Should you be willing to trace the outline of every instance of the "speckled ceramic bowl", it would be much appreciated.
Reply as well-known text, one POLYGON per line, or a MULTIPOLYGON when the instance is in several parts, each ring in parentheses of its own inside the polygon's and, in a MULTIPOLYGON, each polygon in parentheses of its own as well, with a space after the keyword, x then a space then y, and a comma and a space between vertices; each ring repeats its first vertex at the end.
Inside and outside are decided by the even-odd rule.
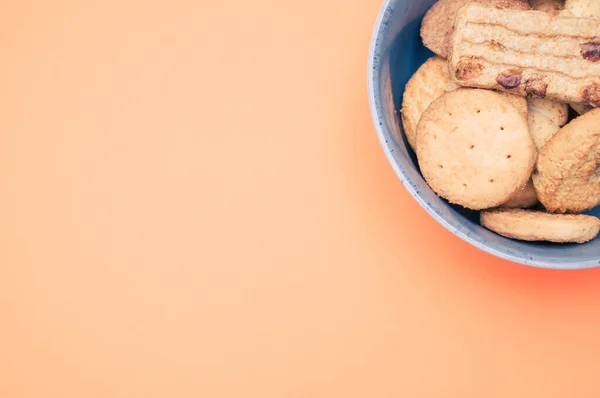
MULTIPOLYGON (((564 245, 545 243, 531 243, 509 240, 479 226, 478 222, 479 214, 449 204, 434 193, 425 182, 419 171, 415 155, 409 147, 405 139, 397 110, 400 108, 404 87, 410 77, 426 59, 433 55, 422 44, 419 33, 422 17, 435 0, 386 0, 377 20, 372 40, 369 58, 368 80, 371 111, 381 145, 391 164, 403 185, 427 212, 451 232, 476 247, 499 257, 522 264, 546 268, 563 269, 580 269, 600 266, 600 238, 583 245, 564 245)), ((600 208, 596 208, 589 213, 600 217, 600 208)))

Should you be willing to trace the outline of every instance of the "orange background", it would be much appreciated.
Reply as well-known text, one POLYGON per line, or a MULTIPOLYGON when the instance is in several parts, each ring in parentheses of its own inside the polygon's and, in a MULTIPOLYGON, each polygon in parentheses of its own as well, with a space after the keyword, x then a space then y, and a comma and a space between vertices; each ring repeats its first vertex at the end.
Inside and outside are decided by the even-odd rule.
POLYGON ((3 4, 0 31, 0 398, 143 397, 596 397, 600 395, 600 271, 556 272, 527 268, 497 260, 470 247, 433 222, 402 188, 379 147, 369 114, 366 84, 367 51, 380 0, 304 1, 257 0, 247 1, 22 0, 3 4))

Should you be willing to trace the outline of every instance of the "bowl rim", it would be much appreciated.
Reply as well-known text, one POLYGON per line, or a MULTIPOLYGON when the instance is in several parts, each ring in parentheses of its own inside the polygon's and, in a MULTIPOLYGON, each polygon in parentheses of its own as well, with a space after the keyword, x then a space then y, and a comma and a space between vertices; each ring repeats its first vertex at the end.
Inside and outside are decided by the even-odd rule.
POLYGON ((382 27, 386 19, 386 13, 394 0, 384 0, 377 17, 372 33, 368 57, 368 90, 370 110, 373 124, 375 127, 378 139, 388 161, 404 187, 423 209, 441 225, 453 234, 474 247, 496 257, 518 264, 538 268, 557 270, 577 270, 595 268, 600 267, 600 260, 576 261, 564 263, 541 260, 534 257, 518 256, 501 251, 454 228, 445 218, 434 211, 431 205, 420 196, 411 183, 410 177, 402 172, 402 167, 395 159, 387 144, 386 135, 393 137, 386 124, 387 123, 377 104, 376 95, 380 95, 375 69, 375 60, 380 53, 379 40, 383 32, 382 27))

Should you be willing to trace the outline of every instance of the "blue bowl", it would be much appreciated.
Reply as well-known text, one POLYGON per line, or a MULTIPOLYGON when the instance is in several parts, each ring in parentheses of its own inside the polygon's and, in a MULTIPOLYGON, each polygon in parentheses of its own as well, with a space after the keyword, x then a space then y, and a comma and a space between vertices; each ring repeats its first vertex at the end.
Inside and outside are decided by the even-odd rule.
MULTIPOLYGON (((420 173, 415 155, 407 144, 400 121, 399 110, 405 85, 414 72, 433 54, 422 45, 419 31, 422 18, 427 10, 432 6, 435 0, 386 0, 379 14, 372 39, 369 57, 368 82, 371 111, 381 145, 388 159, 400 180, 407 190, 430 215, 451 232, 472 245, 495 256, 517 263, 544 268, 571 270, 600 267, 600 239, 581 245, 521 242, 502 237, 480 226, 478 213, 450 204, 436 195, 427 184, 420 173)), ((588 213, 600 217, 600 207, 588 213)))

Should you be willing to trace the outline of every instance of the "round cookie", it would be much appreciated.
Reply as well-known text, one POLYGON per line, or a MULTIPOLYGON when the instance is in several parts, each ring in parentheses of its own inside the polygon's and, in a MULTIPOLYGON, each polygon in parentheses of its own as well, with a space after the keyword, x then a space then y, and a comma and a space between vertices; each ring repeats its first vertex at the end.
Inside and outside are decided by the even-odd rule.
POLYGON ((559 243, 583 243, 593 240, 598 234, 600 230, 600 219, 592 216, 582 215, 568 215, 550 214, 542 212, 516 209, 509 210, 495 210, 482 212, 480 216, 481 225, 486 228, 508 238, 526 241, 545 241, 559 243))
POLYGON ((527 100, 528 102, 528 120, 530 132, 538 150, 540 150, 548 140, 566 124, 568 120, 568 108, 566 104, 554 101, 542 99, 531 98, 527 100))
MULTIPOLYGON (((458 10, 463 6, 473 0, 438 0, 428 11, 424 16, 421 27, 421 37, 425 46, 438 55, 444 58, 448 58, 449 50, 450 37, 453 31, 453 25, 458 10)), ((528 0, 476 0, 474 1, 486 6, 527 10, 530 6, 528 0)))
POLYGON ((445 93, 460 87, 454 82, 449 73, 447 61, 439 57, 433 57, 426 61, 411 78, 407 84, 404 92, 401 113, 402 121, 406 137, 411 147, 415 150, 416 142, 417 126, 422 114, 433 101, 445 93))
POLYGON ((533 176, 534 185, 540 201, 549 212, 556 213, 577 213, 594 208, 600 203, 600 108, 596 108, 570 122, 551 138, 542 149, 539 155, 535 172, 533 176))
POLYGON ((432 103, 423 114, 419 123, 417 137, 417 155, 422 174, 433 190, 440 196, 451 202, 473 210, 479 210, 498 206, 509 200, 514 193, 525 185, 530 177, 534 165, 536 152, 534 144, 528 131, 527 121, 517 108, 509 103, 504 96, 489 90, 461 88, 443 95, 432 103))
POLYGON ((509 200, 500 206, 500 208, 511 209, 516 208, 523 209, 530 208, 534 206, 538 203, 538 199, 531 178, 524 187, 516 192, 509 200))
POLYGON ((530 0, 531 7, 535 10, 542 11, 555 15, 558 15, 560 11, 564 8, 564 0, 530 0))

